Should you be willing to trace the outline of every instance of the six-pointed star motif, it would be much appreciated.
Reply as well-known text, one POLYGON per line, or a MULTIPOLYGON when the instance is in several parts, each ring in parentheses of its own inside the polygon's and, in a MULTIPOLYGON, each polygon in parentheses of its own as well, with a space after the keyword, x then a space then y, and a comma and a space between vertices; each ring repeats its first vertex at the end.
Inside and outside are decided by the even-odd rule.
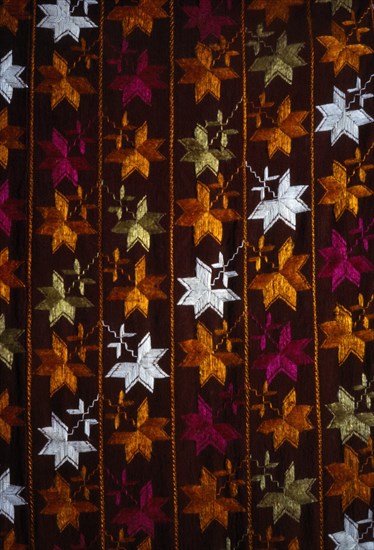
POLYGON ((264 223, 264 234, 274 225, 276 221, 281 220, 294 230, 296 229, 296 214, 309 211, 308 207, 300 197, 304 193, 308 186, 304 185, 290 186, 290 170, 288 169, 280 179, 276 198, 269 200, 264 200, 265 191, 265 187, 255 188, 251 190, 260 190, 261 194, 261 201, 256 207, 248 219, 263 219, 264 223))
POLYGON ((148 332, 138 346, 138 356, 136 362, 116 363, 105 377, 110 378, 124 378, 126 391, 129 391, 138 381, 149 390, 153 393, 154 387, 154 380, 157 378, 164 378, 169 376, 159 367, 158 362, 163 356, 168 349, 153 349, 151 345, 151 336, 148 332))
POLYGON ((196 260, 196 277, 178 278, 178 280, 187 290, 178 303, 178 305, 192 305, 194 308, 195 318, 199 317, 206 309, 210 307, 223 318, 224 311, 224 302, 231 301, 240 300, 240 297, 234 293, 231 289, 226 288, 222 289, 212 289, 212 269, 198 258, 196 260))
MULTIPOLYGON (((71 0, 57 0, 57 4, 44 4, 39 6, 45 15, 45 17, 39 22, 37 26, 42 28, 51 29, 54 31, 54 41, 57 42, 65 36, 71 36, 75 41, 79 42, 80 32, 80 28, 93 28, 97 26, 91 19, 85 16, 73 16, 70 10, 71 6, 70 7, 71 0)), ((90 0, 90 4, 97 4, 97 0, 90 0)))
POLYGON ((359 142, 359 126, 365 125, 374 121, 372 117, 367 114, 363 108, 352 110, 347 110, 345 93, 334 86, 333 97, 333 103, 317 105, 317 109, 322 113, 323 119, 315 130, 316 132, 331 131, 331 145, 334 145, 341 136, 346 135, 358 144, 359 142))
POLYGON ((24 81, 19 76, 23 71, 25 67, 17 65, 13 65, 13 54, 11 49, 1 60, 0 65, 0 93, 5 99, 9 103, 11 102, 14 88, 23 88, 27 87, 24 81))
POLYGON ((55 413, 52 413, 51 418, 51 426, 38 429, 49 440, 39 453, 39 455, 54 455, 55 468, 56 470, 66 462, 70 462, 77 470, 79 465, 79 454, 96 451, 95 447, 86 441, 68 440, 69 435, 67 426, 60 420, 55 413))

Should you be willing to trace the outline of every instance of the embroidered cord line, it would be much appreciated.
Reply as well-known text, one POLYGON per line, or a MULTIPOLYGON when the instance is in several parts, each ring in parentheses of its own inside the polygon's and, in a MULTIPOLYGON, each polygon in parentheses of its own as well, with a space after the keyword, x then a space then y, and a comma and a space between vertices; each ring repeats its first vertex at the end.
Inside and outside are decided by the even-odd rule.
MULTIPOLYGON (((247 509, 247 519, 248 541, 249 547, 253 548, 252 513, 252 496, 250 453, 251 446, 250 429, 250 412, 251 408, 250 395, 249 352, 249 336, 248 281, 248 256, 247 215, 248 207, 247 172, 244 168, 242 176, 243 180, 243 239, 244 243, 243 256, 243 295, 244 331, 244 372, 245 396, 245 457, 247 458, 246 469, 247 509)), ((247 163, 247 143, 248 139, 247 120, 247 78, 246 55, 246 28, 245 23, 246 1, 242 0, 241 5, 241 42, 242 64, 243 102, 242 120, 243 130, 242 134, 243 142, 243 151, 242 166, 245 167, 247 163)))
POLYGON ((82 271, 81 273, 77 274, 76 273, 77 277, 68 288, 66 291, 66 294, 71 294, 69 293, 73 290, 74 286, 82 281, 82 277, 86 274, 95 263, 99 256, 99 252, 96 253, 96 254, 82 271))
POLYGON ((236 320, 232 326, 214 347, 214 351, 216 352, 219 348, 230 336, 233 331, 239 324, 243 318, 244 316, 244 310, 239 317, 236 320))
POLYGON ((360 18, 357 22, 354 22, 354 25, 351 31, 347 36, 347 40, 358 30, 359 26, 363 21, 365 19, 369 12, 372 8, 372 0, 370 0, 370 4, 366 10, 365 10, 360 18))
POLYGON ((105 324, 103 320, 102 322, 102 326, 106 328, 108 332, 113 334, 114 335, 116 339, 120 341, 121 345, 124 345, 125 349, 135 358, 137 358, 137 356, 134 351, 130 348, 129 348, 127 344, 121 336, 116 333, 117 332, 112 329, 111 329, 110 325, 105 324))
POLYGON ((348 177, 347 182, 347 188, 354 176, 360 169, 374 148, 374 140, 373 140, 366 152, 355 168, 350 176, 348 177))
POLYGON ((103 260, 103 189, 102 185, 103 179, 103 81, 104 59, 104 0, 100 0, 99 43, 99 75, 98 98, 98 172, 97 176, 98 190, 98 230, 97 234, 98 254, 98 311, 99 316, 98 337, 98 366, 97 373, 99 401, 99 470, 100 504, 99 508, 100 520, 100 537, 101 549, 105 550, 106 545, 105 540, 105 491, 104 468, 104 417, 103 370, 103 328, 102 324, 104 313, 103 260))
POLYGON ((94 41, 91 44, 88 48, 83 51, 73 63, 71 67, 68 68, 67 74, 70 74, 71 70, 72 72, 80 62, 81 61, 89 54, 99 41, 99 38, 94 41))
POLYGON ((319 365, 319 346, 318 327, 317 306, 316 261, 316 231, 315 208, 315 147, 314 143, 315 129, 315 120, 314 116, 315 110, 314 92, 315 80, 315 61, 314 40, 312 22, 311 0, 307 0, 307 7, 308 33, 309 34, 310 50, 310 112, 311 127, 310 132, 310 167, 311 189, 311 208, 312 276, 313 327, 314 339, 314 354, 315 394, 315 404, 318 446, 317 447, 318 473, 319 526, 319 540, 320 550, 324 548, 324 500, 323 483, 323 461, 321 403, 320 388, 319 365))
POLYGON ((245 244, 243 240, 240 245, 239 245, 234 253, 228 261, 222 266, 223 268, 224 269, 220 270, 216 277, 213 280, 211 284, 211 288, 212 288, 216 285, 215 284, 225 272, 225 270, 235 258, 239 253, 239 252, 244 246, 245 244))
POLYGON ((239 173, 242 168, 242 166, 238 166, 235 171, 224 184, 222 188, 218 193, 214 199, 210 202, 210 208, 218 201, 220 197, 224 195, 225 192, 235 177, 239 173))
POLYGON ((361 97, 362 93, 366 90, 367 87, 371 82, 374 77, 374 72, 365 83, 363 87, 360 87, 359 91, 354 94, 351 101, 346 105, 346 110, 349 110, 350 106, 355 103, 357 97, 361 97))
POLYGON ((30 85, 30 93, 29 128, 30 131, 28 149, 29 149, 28 164, 28 216, 27 239, 27 268, 26 272, 27 284, 27 314, 26 337, 27 359, 26 394, 27 410, 26 414, 27 420, 27 469, 28 491, 29 529, 29 538, 30 550, 35 550, 35 520, 34 497, 33 468, 33 444, 32 421, 32 368, 33 348, 32 335, 33 319, 32 296, 32 256, 33 222, 34 184, 34 163, 35 141, 34 131, 35 87, 35 56, 36 34, 36 15, 37 3, 35 0, 32 4, 31 37, 30 85))
POLYGON ((92 402, 84 412, 83 412, 81 417, 76 424, 67 435, 68 437, 73 435, 74 433, 81 423, 85 422, 85 417, 89 414, 90 410, 94 408, 95 404, 100 400, 100 395, 98 394, 93 400, 92 402))
POLYGON ((169 172, 170 218, 169 232, 170 264, 170 372, 170 391, 171 413, 171 451, 172 473, 173 497, 174 549, 179 550, 179 529, 178 506, 177 468, 176 445, 176 420, 175 397, 175 299, 174 292, 175 282, 174 259, 174 222, 175 214, 174 163, 175 118, 175 106, 174 102, 175 84, 175 7, 174 0, 170 0, 169 7, 170 34, 169 39, 169 64, 170 68, 169 101, 170 118, 169 133, 169 172))
POLYGON ((84 489, 87 484, 98 471, 98 467, 97 467, 89 474, 88 474, 87 478, 83 480, 82 484, 72 493, 71 498, 73 499, 80 493, 82 489, 84 489))

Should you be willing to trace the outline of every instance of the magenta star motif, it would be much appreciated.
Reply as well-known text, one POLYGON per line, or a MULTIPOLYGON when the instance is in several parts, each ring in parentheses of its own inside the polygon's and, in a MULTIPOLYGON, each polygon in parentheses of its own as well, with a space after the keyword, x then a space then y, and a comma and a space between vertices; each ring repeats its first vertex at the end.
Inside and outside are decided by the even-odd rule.
POLYGON ((191 6, 184 7, 183 10, 189 18, 189 19, 185 26, 186 29, 194 28, 198 28, 200 35, 200 40, 205 40, 209 35, 213 35, 218 38, 219 38, 222 33, 222 27, 232 25, 234 24, 233 20, 227 16, 214 15, 210 0, 200 0, 199 7, 191 6))
POLYGON ((124 108, 134 97, 138 97, 149 106, 152 102, 152 89, 163 89, 167 88, 167 84, 160 79, 161 74, 165 68, 164 66, 149 65, 148 52, 146 49, 139 56, 135 74, 129 75, 118 75, 109 87, 113 89, 117 89, 122 91, 122 100, 124 108))
POLYGON ((253 364, 253 368, 257 369, 266 370, 266 377, 269 384, 278 374, 282 372, 288 376, 294 382, 297 380, 298 366, 312 364, 314 360, 302 350, 310 343, 311 339, 292 340, 290 321, 282 329, 279 337, 278 350, 273 353, 266 353, 257 358, 253 364))
POLYGON ((349 257, 349 252, 347 248, 347 243, 343 237, 335 230, 333 230, 331 240, 332 247, 321 249, 320 252, 326 262, 319 274, 319 277, 332 277, 332 291, 335 291, 338 286, 346 279, 359 287, 362 273, 372 271, 374 267, 368 259, 363 256, 353 256, 349 257))
POLYGON ((168 501, 168 498, 160 497, 153 497, 152 481, 149 481, 144 485, 140 491, 140 502, 138 507, 128 508, 124 508, 116 515, 112 521, 112 523, 119 524, 123 524, 127 525, 128 532, 129 536, 133 536, 142 531, 152 538, 154 537, 154 524, 157 522, 166 522, 170 520, 160 508, 168 501))
POLYGON ((213 423, 213 416, 211 407, 207 404, 201 396, 198 397, 198 413, 190 413, 182 417, 188 427, 180 439, 192 440, 196 442, 196 455, 198 455, 207 447, 211 445, 223 455, 226 451, 228 441, 240 438, 240 434, 227 424, 221 423, 213 423))
POLYGON ((56 129, 53 129, 52 134, 52 141, 44 141, 38 142, 47 156, 40 165, 40 169, 52 170, 52 179, 54 188, 56 188, 63 179, 67 178, 74 186, 78 186, 78 170, 90 170, 91 168, 86 159, 82 156, 69 157, 69 147, 67 139, 56 129))
POLYGON ((3 232, 8 236, 10 236, 12 223, 15 220, 25 220, 25 215, 21 209, 23 207, 24 201, 10 198, 9 193, 9 186, 8 179, 1 184, 0 189, 0 227, 3 232))

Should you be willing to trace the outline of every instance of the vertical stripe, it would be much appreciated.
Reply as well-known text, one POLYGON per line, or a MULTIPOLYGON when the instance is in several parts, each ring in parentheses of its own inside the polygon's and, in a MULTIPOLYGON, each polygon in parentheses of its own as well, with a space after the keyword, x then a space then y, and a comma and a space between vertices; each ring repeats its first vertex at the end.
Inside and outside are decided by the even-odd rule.
POLYGON ((101 548, 105 550, 105 508, 104 475, 103 422, 104 418, 103 411, 104 402, 103 387, 103 256, 102 252, 103 234, 103 198, 102 194, 103 190, 102 182, 103 174, 103 60, 104 38, 104 0, 100 0, 100 7, 99 38, 99 73, 98 126, 98 172, 97 176, 98 198, 98 266, 99 288, 99 314, 98 337, 99 350, 98 351, 98 392, 100 397, 99 402, 99 476, 100 498, 100 534, 101 548))
POLYGON ((29 121, 28 164, 28 216, 27 214, 28 221, 27 236, 28 240, 27 267, 27 325, 26 329, 27 367, 27 380, 26 384, 27 396, 27 464, 28 490, 29 526, 29 544, 30 550, 35 550, 35 519, 33 487, 32 422, 32 352, 33 348, 32 343, 32 248, 33 226, 33 204, 34 182, 34 151, 35 147, 34 134, 34 114, 35 107, 34 103, 35 95, 35 53, 36 31, 36 15, 37 1, 34 0, 32 6, 32 14, 30 75, 29 90, 30 98, 29 121))
POLYGON ((175 399, 175 314, 174 291, 175 280, 174 265, 174 138, 174 124, 175 120, 174 107, 174 83, 175 77, 174 73, 175 19, 175 13, 174 0, 170 0, 170 42, 169 46, 170 64, 170 82, 169 99, 170 117, 169 140, 169 183, 170 205, 170 220, 169 235, 170 257, 170 381, 171 403, 171 442, 172 464, 173 499, 174 531, 174 549, 178 550, 179 546, 178 498, 177 481, 176 446, 176 422, 175 399))
POLYGON ((248 547, 253 549, 252 510, 252 497, 250 467, 250 389, 249 362, 249 326, 248 303, 248 247, 247 224, 247 174, 246 170, 247 156, 247 86, 245 28, 245 0, 242 0, 241 13, 241 41, 242 57, 243 111, 242 129, 243 143, 242 174, 243 172, 243 240, 244 244, 243 251, 243 300, 244 322, 244 368, 245 396, 245 447, 247 491, 247 519, 248 547))
POLYGON ((315 59, 313 30, 312 25, 311 0, 308 0, 307 7, 308 27, 310 46, 310 119, 311 123, 310 128, 310 166, 311 188, 311 218, 312 272, 312 290, 313 312, 314 352, 315 395, 315 404, 318 442, 317 451, 318 475, 319 524, 320 544, 320 549, 324 549, 324 513, 323 490, 323 466, 322 443, 322 427, 321 414, 320 391, 319 364, 319 350, 318 329, 316 287, 316 235, 315 212, 315 143, 314 139, 315 127, 315 119, 314 115, 315 107, 314 103, 315 59))

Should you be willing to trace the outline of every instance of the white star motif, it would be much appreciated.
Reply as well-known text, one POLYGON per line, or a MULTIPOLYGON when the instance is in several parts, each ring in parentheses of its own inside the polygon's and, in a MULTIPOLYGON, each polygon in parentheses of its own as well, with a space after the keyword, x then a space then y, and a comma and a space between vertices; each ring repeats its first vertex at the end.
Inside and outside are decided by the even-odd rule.
MULTIPOLYGON (((344 531, 334 533, 328 535, 336 545, 334 550, 374 550, 374 542, 372 541, 363 542, 359 532, 359 526, 370 525, 363 530, 367 533, 373 528, 373 514, 371 510, 369 510, 368 518, 357 522, 351 519, 348 515, 344 514, 344 531)), ((373 537, 374 535, 374 529, 373 531, 373 537)))
POLYGON ((231 301, 240 300, 240 297, 235 294, 232 290, 227 288, 221 289, 211 289, 212 269, 198 258, 196 259, 196 276, 187 278, 178 278, 178 280, 187 290, 178 303, 178 305, 192 305, 194 308, 195 318, 199 317, 204 311, 210 307, 223 318, 224 311, 224 302, 231 301))
POLYGON ((3 97, 10 103, 12 99, 13 93, 13 88, 26 88, 27 86, 23 80, 18 76, 24 71, 25 67, 11 64, 13 63, 13 54, 11 49, 1 60, 0 65, 0 92, 3 97))
POLYGON ((10 470, 9 468, 0 476, 0 515, 4 515, 8 520, 14 523, 15 513, 14 507, 19 505, 23 505, 27 504, 25 500, 20 496, 19 496, 24 487, 20 486, 12 485, 10 482, 10 470))
MULTIPOLYGON (((65 36, 71 36, 75 41, 79 42, 80 30, 82 28, 93 28, 97 26, 91 19, 85 16, 75 16, 70 13, 70 0, 57 0, 56 5, 50 4, 43 4, 40 7, 46 16, 36 25, 41 28, 54 29, 54 41, 57 42, 65 36)), ((98 3, 94 0, 91 0, 89 4, 98 3)))
POLYGON ((333 97, 333 103, 318 105, 317 108, 323 115, 323 119, 315 130, 316 132, 327 131, 331 131, 331 145, 334 145, 341 136, 346 135, 358 144, 359 142, 359 126, 365 125, 374 121, 362 108, 355 110, 347 110, 346 103, 345 93, 334 86, 333 97))
POLYGON ((154 387, 154 380, 157 378, 161 379, 169 376, 159 367, 158 362, 162 357, 166 353, 167 349, 152 349, 151 342, 151 336, 148 332, 138 346, 138 356, 135 362, 116 363, 105 377, 110 378, 124 378, 125 388, 128 392, 138 381, 149 390, 153 393, 154 387))
POLYGON ((38 428, 48 440, 46 444, 39 453, 39 455, 54 455, 55 459, 55 468, 56 470, 66 462, 70 462, 77 470, 79 465, 79 453, 83 453, 97 451, 89 442, 83 441, 68 441, 68 427, 52 412, 51 419, 51 427, 38 428))
POLYGON ((290 170, 288 169, 279 180, 278 191, 277 195, 274 199, 264 200, 265 191, 265 187, 256 187, 251 190, 260 190, 261 194, 261 200, 248 219, 263 219, 265 233, 280 219, 295 231, 296 225, 296 215, 300 213, 309 211, 308 207, 300 197, 304 193, 308 186, 302 185, 290 186, 290 170))

